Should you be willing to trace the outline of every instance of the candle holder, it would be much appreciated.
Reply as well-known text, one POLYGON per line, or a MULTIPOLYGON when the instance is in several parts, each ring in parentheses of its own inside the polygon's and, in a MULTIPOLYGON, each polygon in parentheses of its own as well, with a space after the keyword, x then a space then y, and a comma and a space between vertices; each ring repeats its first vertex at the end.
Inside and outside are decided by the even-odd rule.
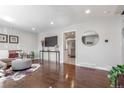
POLYGON ((45 44, 44 40, 41 40, 42 50, 44 50, 44 44, 45 44))

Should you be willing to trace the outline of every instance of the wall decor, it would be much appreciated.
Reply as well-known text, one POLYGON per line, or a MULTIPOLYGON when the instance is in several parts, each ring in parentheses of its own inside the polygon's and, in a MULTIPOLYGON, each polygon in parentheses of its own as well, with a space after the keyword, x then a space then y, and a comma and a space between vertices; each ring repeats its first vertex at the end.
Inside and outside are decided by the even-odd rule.
POLYGON ((94 31, 85 31, 87 32, 83 33, 82 40, 83 44, 87 46, 93 46, 97 44, 99 40, 99 35, 94 31))
POLYGON ((11 43, 18 44, 19 42, 19 37, 18 36, 10 35, 9 36, 9 43, 11 43))
POLYGON ((8 35, 4 34, 0 34, 0 43, 7 43, 8 41, 8 35))

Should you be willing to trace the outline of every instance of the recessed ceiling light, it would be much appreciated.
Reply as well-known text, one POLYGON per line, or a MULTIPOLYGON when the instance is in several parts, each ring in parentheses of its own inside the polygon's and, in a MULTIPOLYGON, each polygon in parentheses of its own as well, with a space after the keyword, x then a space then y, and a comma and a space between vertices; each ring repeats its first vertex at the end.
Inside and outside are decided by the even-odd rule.
POLYGON ((107 13, 107 11, 104 11, 104 13, 107 13))
POLYGON ((33 27, 32 29, 33 31, 37 29, 33 27))
POLYGON ((105 14, 109 14, 111 12, 109 11, 104 11, 105 14))
POLYGON ((92 12, 88 9, 86 10, 85 11, 86 14, 88 14, 92 12))
POLYGON ((2 19, 9 22, 14 22, 12 21, 16 20, 8 16, 2 16, 2 19))
POLYGON ((52 25, 55 23, 52 21, 49 23, 52 25))

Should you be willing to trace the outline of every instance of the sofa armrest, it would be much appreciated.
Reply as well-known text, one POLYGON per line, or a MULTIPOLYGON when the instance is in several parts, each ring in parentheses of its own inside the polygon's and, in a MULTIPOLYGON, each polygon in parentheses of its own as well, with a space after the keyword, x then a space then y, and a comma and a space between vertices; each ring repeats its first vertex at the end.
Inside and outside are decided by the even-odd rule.
POLYGON ((6 66, 11 66, 11 62, 16 59, 14 58, 6 58, 4 59, 0 59, 1 61, 6 63, 8 65, 6 66))

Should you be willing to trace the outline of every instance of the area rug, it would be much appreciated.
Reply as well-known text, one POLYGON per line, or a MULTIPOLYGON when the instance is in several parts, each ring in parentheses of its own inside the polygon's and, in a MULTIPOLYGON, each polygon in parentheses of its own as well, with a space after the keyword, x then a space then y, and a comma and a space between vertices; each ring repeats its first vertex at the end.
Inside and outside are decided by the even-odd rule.
POLYGON ((12 80, 17 81, 23 78, 27 75, 37 70, 38 70, 38 69, 40 66, 40 64, 32 64, 31 68, 21 71, 14 71, 13 74, 6 76, 4 76, 0 77, 0 83, 6 80, 12 80))

